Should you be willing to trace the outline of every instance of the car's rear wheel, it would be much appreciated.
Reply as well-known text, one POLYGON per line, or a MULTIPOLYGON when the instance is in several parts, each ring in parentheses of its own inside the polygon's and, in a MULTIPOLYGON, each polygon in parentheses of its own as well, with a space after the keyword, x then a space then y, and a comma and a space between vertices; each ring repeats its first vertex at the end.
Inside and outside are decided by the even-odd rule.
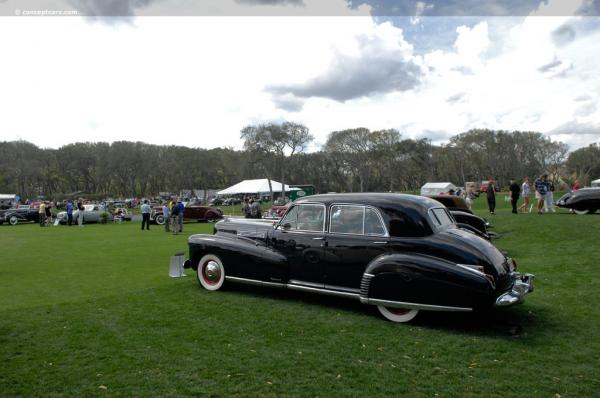
POLYGON ((208 254, 203 256, 199 262, 197 270, 197 278, 202 287, 210 291, 215 291, 221 288, 225 279, 225 270, 221 261, 216 255, 208 254))
POLYGON ((165 217, 162 214, 155 217, 155 222, 159 225, 164 225, 165 221, 165 217))
POLYGON ((13 216, 10 217, 9 220, 10 225, 17 225, 18 223, 18 217, 17 217, 13 215, 13 216))
POLYGON ((579 215, 584 215, 589 213, 590 211, 588 209, 584 210, 579 210, 573 209, 574 212, 579 215))
POLYGON ((381 306, 377 306, 379 312, 387 319, 393 322, 399 323, 403 323, 408 322, 415 318, 419 311, 418 309, 395 308, 391 307, 381 306))

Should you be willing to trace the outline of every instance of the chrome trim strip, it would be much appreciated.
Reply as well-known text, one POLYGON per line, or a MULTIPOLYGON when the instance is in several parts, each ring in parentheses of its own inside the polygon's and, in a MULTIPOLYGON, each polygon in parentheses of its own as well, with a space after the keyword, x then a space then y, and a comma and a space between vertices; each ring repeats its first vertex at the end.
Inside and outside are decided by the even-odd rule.
POLYGON ((270 282, 251 279, 241 278, 237 277, 227 276, 225 277, 226 281, 239 283, 260 286, 262 286, 278 288, 285 288, 286 286, 285 284, 281 283, 270 282))
POLYGON ((300 291, 305 291, 340 297, 348 298, 359 299, 359 293, 353 293, 337 291, 329 290, 325 289, 305 286, 293 284, 288 284, 287 287, 288 289, 300 291))
MULTIPOLYGON (((473 268, 468 265, 464 264, 457 264, 459 263, 455 264, 462 269, 466 270, 482 277, 486 278, 485 273, 473 268)), ((481 266, 482 268, 484 267, 482 266, 481 266)), ((477 266, 479 265, 474 265, 477 266)))
POLYGON ((323 284, 312 282, 290 279, 288 282, 288 284, 300 285, 303 286, 319 288, 323 288, 323 284))
POLYGON ((376 299, 368 298, 361 297, 361 302, 365 304, 376 305, 381 305, 389 307, 415 309, 431 311, 441 311, 464 312, 470 312, 474 309, 465 307, 460 307, 444 306, 424 304, 402 302, 376 299))

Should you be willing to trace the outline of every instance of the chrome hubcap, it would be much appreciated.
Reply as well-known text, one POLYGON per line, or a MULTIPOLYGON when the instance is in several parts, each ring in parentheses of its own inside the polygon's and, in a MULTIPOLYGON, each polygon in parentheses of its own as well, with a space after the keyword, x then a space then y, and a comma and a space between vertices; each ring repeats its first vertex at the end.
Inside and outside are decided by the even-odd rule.
POLYGON ((220 268, 219 264, 213 261, 209 261, 206 265, 204 269, 204 275, 206 280, 213 283, 218 282, 218 281, 220 277, 220 268))

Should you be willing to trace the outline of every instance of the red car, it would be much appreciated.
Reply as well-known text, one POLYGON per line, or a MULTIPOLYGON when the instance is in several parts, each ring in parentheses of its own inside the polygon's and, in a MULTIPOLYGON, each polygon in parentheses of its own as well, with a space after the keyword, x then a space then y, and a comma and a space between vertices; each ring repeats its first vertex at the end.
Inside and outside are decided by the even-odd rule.
MULTIPOLYGON (((184 208, 184 221, 189 220, 194 220, 199 222, 206 221, 215 221, 223 218, 223 211, 219 208, 209 207, 198 205, 189 205, 184 208)), ((163 214, 162 206, 154 206, 151 215, 151 220, 160 225, 164 225, 165 221, 163 214)))

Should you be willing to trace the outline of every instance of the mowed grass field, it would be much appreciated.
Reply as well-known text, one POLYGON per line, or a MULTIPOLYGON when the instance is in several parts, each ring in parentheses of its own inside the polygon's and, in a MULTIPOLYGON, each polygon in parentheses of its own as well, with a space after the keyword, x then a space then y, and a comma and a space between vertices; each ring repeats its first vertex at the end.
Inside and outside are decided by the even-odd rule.
MULTIPOLYGON (((600 395, 600 269, 598 251, 600 239, 600 215, 576 216, 561 210, 556 214, 512 214, 500 195, 498 215, 488 217, 501 237, 494 243, 518 260, 520 271, 536 273, 536 289, 523 305, 486 314, 421 313, 411 324, 394 324, 380 318, 374 308, 346 300, 252 287, 231 286, 224 291, 210 292, 200 289, 195 277, 168 278, 169 256, 187 248, 186 239, 190 233, 210 233, 213 224, 186 223, 184 235, 173 236, 157 226, 142 232, 139 223, 40 228, 36 225, 0 226, 0 397, 154 396, 290 396, 313 397, 353 396, 464 397, 596 397, 600 395)), ((479 213, 485 216, 483 196, 477 203, 479 213)))

